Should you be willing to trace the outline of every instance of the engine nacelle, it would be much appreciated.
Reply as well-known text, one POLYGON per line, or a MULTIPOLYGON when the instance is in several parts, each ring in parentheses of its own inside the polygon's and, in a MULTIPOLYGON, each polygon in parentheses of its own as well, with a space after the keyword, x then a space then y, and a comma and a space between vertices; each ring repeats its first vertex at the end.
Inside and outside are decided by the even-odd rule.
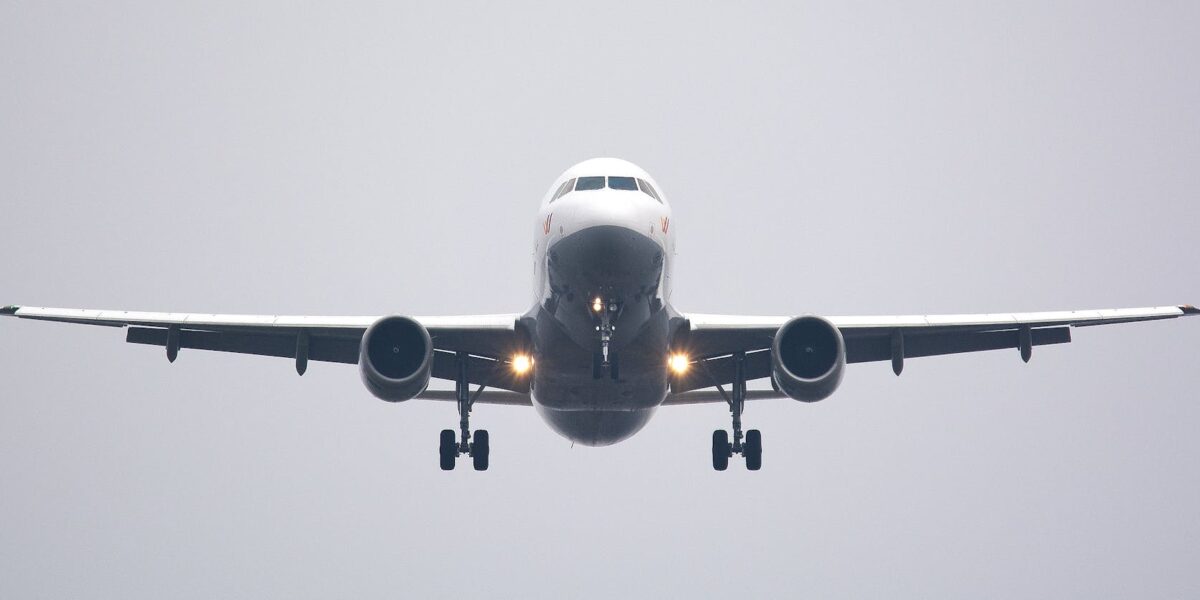
POLYGON ((845 342, 839 329, 826 319, 814 316, 804 316, 791 319, 778 330, 772 344, 772 378, 778 389, 791 398, 806 402, 815 402, 826 398, 836 390, 842 380, 846 359, 845 342))
POLYGON ((388 316, 378 320, 367 329, 361 341, 359 363, 362 380, 372 394, 385 401, 396 402, 412 399, 425 391, 431 376, 433 346, 431 338, 425 327, 411 318, 400 316, 388 316))

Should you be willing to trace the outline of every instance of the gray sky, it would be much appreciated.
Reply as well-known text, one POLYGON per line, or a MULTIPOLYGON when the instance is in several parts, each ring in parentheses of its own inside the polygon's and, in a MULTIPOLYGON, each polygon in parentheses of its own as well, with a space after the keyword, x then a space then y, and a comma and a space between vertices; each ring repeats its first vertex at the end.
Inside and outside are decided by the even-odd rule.
MULTIPOLYGON (((1200 303, 1195 232, 1200 229, 1200 7, 1195 3, 865 3, 566 7, 475 6, 102 3, 94 5, 9 1, 0 5, 0 303, 156 310, 309 314, 521 312, 531 304, 529 260, 536 204, 557 173, 584 157, 618 155, 649 169, 672 198, 680 237, 675 305, 699 312, 856 314, 1009 311, 1200 303)), ((0 335, 0 597, 305 597, 809 595, 815 597, 1193 597, 1200 594, 1198 322, 1180 321, 1076 330, 1072 345, 1037 349, 1029 366, 1013 351, 910 361, 900 379, 884 363, 850 366, 840 392, 816 406, 781 400, 750 405, 745 422, 764 431, 764 471, 712 472, 710 431, 729 426, 723 405, 664 408, 641 434, 612 448, 573 448, 525 408, 481 406, 472 423, 492 432, 492 470, 438 471, 437 431, 457 423, 453 407, 438 403, 384 404, 364 390, 353 367, 317 363, 300 379, 286 360, 185 351, 173 366, 156 349, 126 344, 117 330, 3 320, 0 335)))

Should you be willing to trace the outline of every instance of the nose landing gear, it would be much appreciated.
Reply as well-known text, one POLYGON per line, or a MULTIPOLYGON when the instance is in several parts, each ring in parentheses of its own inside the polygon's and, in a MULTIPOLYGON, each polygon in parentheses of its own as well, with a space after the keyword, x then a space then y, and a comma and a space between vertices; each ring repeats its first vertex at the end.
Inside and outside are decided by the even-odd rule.
POLYGON ((599 323, 595 328, 599 336, 600 351, 593 355, 593 379, 601 379, 606 372, 613 381, 619 380, 619 369, 617 356, 610 351, 611 340, 616 330, 616 326, 613 322, 620 310, 620 304, 616 301, 610 300, 606 302, 598 295, 594 300, 591 307, 593 312, 599 317, 599 323))
MULTIPOLYGON (((745 353, 737 353, 733 355, 734 371, 734 381, 732 385, 732 397, 725 396, 731 411, 733 435, 732 444, 729 438, 729 432, 722 430, 714 430, 712 441, 712 462, 714 470, 723 471, 728 468, 729 460, 733 454, 740 454, 744 457, 747 470, 756 471, 761 468, 762 452, 761 432, 755 428, 743 433, 741 418, 744 407, 746 391, 745 366, 745 353)), ((723 396, 724 391, 718 386, 723 396)))
MULTIPOLYGON (((458 456, 466 454, 471 457, 474 471, 486 471, 489 465, 490 445, 488 430, 476 430, 473 442, 469 421, 470 411, 474 401, 471 396, 467 374, 468 355, 461 352, 456 355, 458 369, 456 381, 456 396, 460 422, 460 437, 456 440, 455 431, 451 429, 442 430, 440 434, 439 453, 439 463, 442 470, 453 470, 458 456)), ((481 386, 476 395, 483 390, 485 386, 481 386)))

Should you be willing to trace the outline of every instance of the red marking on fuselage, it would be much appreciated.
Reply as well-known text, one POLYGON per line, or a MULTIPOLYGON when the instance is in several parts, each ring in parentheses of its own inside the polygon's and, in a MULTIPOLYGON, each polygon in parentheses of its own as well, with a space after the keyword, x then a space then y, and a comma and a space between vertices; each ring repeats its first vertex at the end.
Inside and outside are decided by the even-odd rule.
POLYGON ((661 230, 665 235, 668 231, 669 225, 669 218, 664 216, 665 217, 660 217, 660 224, 661 230))
POLYGON ((543 231, 545 235, 548 235, 550 231, 553 215, 551 212, 546 218, 543 224, 543 231))

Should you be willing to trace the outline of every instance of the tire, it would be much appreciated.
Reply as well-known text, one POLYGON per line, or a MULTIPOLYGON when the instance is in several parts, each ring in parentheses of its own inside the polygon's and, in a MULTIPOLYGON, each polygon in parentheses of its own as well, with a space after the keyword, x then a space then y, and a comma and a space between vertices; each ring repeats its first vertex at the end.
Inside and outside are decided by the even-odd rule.
POLYGON ((471 445, 471 453, 473 468, 477 471, 485 471, 488 469, 490 448, 489 447, 489 435, 487 430, 477 430, 473 436, 475 441, 471 445))
POLYGON ((746 468, 751 471, 756 471, 761 468, 762 460, 762 445, 761 434, 759 430, 753 429, 748 431, 747 430, 744 447, 744 454, 746 462, 746 468))
POLYGON ((439 449, 440 468, 445 471, 454 470, 457 454, 456 433, 452 430, 447 429, 441 431, 439 449))
POLYGON ((727 469, 731 452, 731 448, 729 440, 728 432, 724 430, 717 430, 713 432, 712 453, 712 458, 713 468, 718 471, 723 471, 727 469))

